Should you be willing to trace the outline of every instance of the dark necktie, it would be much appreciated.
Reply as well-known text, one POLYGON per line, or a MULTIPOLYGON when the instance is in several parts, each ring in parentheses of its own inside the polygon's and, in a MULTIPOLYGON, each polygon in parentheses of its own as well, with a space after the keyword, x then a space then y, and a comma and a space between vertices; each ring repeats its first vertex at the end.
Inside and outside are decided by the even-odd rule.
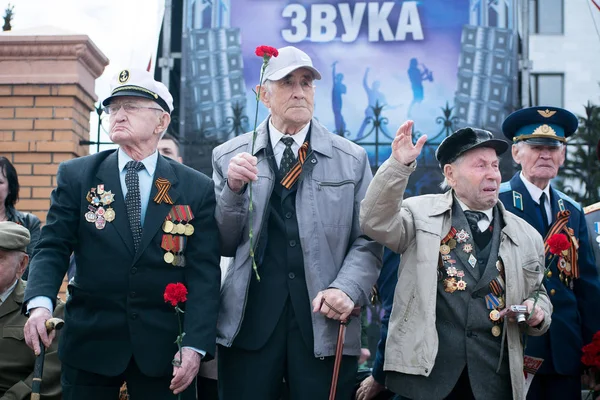
POLYGON ((464 213, 467 220, 471 229, 472 233, 479 233, 481 232, 478 225, 478 222, 482 219, 486 217, 484 213, 482 212, 477 211, 465 210, 464 213))
POLYGON ((286 147, 283 154, 280 164, 279 173, 281 177, 285 177, 288 172, 289 172, 296 161, 296 157, 291 147, 294 142, 294 139, 290 137, 285 136, 280 139, 286 147))
POLYGON ((125 180, 127 191, 125 198, 126 209, 131 230, 135 249, 137 251, 142 237, 141 214, 141 198, 139 186, 139 179, 138 172, 145 168, 143 163, 136 161, 129 161, 126 165, 126 173, 125 180))
POLYGON ((546 232, 548 228, 549 224, 548 218, 546 210, 546 205, 545 207, 547 197, 545 192, 543 192, 540 197, 539 201, 539 205, 543 223, 544 225, 544 232, 546 232))

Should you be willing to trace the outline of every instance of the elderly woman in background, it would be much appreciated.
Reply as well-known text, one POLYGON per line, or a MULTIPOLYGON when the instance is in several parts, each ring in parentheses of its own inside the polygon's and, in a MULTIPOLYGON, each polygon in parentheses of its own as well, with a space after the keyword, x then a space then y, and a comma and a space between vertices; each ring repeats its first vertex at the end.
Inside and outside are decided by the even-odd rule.
MULTIPOLYGON (((29 230, 31 237, 30 243, 27 247, 27 252, 31 260, 33 250, 39 238, 40 234, 41 224, 39 218, 33 214, 15 210, 15 206, 19 197, 19 184, 17 172, 15 168, 7 158, 0 156, 0 222, 5 221, 12 221, 25 227, 29 230)), ((26 281, 29 272, 28 267, 21 278, 26 281)))

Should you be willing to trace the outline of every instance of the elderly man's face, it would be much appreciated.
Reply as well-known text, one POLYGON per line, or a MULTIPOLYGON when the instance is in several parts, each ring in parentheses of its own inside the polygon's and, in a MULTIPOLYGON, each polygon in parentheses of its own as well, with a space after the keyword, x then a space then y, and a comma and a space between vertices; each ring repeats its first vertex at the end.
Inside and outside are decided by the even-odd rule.
POLYGON ((530 145, 525 142, 512 145, 512 153, 514 161, 521 165, 524 176, 531 182, 535 184, 539 182, 545 187, 549 181, 557 176, 560 166, 562 166, 565 160, 565 152, 566 148, 564 145, 558 146, 530 145))
POLYGON ((457 197, 473 210, 486 210, 491 208, 498 202, 499 187, 501 180, 501 175, 499 169, 499 161, 495 150, 491 148, 479 148, 466 152, 457 162, 444 165, 444 173, 451 187, 455 190, 457 197))
POLYGON ((312 118, 314 107, 314 98, 315 90, 313 82, 314 78, 312 72, 305 68, 299 68, 278 81, 272 82, 270 91, 261 91, 261 97, 263 102, 271 111, 274 126, 280 129, 286 130, 285 127, 301 127, 307 124, 312 118))
POLYGON ((109 134, 111 141, 120 145, 137 145, 149 142, 157 142, 159 137, 167 127, 170 121, 169 114, 164 111, 159 105, 151 100, 135 97, 124 96, 115 99, 110 103, 108 107, 115 110, 110 112, 110 129, 109 134))
POLYGON ((4 292, 13 285, 16 280, 21 277, 28 263, 28 257, 25 253, 17 251, 8 251, 0 250, 0 293, 4 292))

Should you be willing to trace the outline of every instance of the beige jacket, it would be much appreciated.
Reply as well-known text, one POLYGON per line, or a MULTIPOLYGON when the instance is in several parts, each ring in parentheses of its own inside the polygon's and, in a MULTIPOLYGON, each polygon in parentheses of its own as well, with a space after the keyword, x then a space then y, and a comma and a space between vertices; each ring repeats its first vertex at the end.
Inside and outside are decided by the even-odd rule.
MULTIPOLYGON (((374 178, 361 205, 360 218, 361 227, 365 234, 402 255, 392 312, 390 317, 384 369, 401 373, 428 376, 433 368, 438 349, 438 338, 436 327, 437 272, 440 241, 451 228, 452 193, 420 196, 402 200, 410 174, 414 171, 414 165, 404 166, 391 157, 381 167, 374 178)), ((538 232, 521 219, 506 211, 499 201, 498 206, 505 224, 502 230, 499 254, 504 261, 506 276, 506 305, 520 304, 526 299, 533 297, 543 276, 544 254, 543 241, 538 232)), ((524 399, 523 350, 518 324, 505 321, 503 332, 506 336, 514 399, 524 399)), ((536 336, 545 333, 550 325, 552 306, 542 285, 537 303, 545 313, 545 319, 539 328, 528 327, 527 334, 536 336)))

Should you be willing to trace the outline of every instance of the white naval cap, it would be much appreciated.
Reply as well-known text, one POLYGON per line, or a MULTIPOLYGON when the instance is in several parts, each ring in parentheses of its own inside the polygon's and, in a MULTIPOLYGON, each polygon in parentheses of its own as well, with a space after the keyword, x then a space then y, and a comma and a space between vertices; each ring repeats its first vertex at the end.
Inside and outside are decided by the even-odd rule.
POLYGON ((117 97, 124 96, 129 96, 147 98, 153 100, 167 112, 171 113, 173 110, 173 98, 168 89, 162 82, 156 81, 151 73, 145 70, 131 69, 124 69, 114 76, 111 80, 111 95, 102 102, 103 106, 109 105, 111 101, 117 97))

